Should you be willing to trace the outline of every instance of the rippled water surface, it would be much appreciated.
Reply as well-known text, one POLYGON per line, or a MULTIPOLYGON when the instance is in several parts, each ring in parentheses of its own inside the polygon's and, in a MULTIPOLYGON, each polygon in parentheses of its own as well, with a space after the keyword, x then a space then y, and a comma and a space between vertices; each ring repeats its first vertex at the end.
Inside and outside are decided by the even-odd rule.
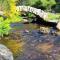
POLYGON ((18 55, 19 56, 16 56, 15 60, 60 60, 60 35, 55 35, 50 33, 53 32, 53 33, 57 30, 52 29, 51 28, 47 34, 42 32, 41 30, 40 32, 40 28, 41 26, 36 25, 38 24, 25 24, 15 23, 17 24, 12 24, 12 27, 14 27, 14 32, 18 31, 23 39, 24 39, 25 44, 24 45, 24 49, 23 53, 18 55))

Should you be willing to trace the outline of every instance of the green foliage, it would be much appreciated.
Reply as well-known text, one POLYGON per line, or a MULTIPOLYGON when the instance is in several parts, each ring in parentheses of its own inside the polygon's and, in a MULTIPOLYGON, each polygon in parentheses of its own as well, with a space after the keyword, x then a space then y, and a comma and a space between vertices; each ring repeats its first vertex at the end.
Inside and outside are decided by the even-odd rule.
POLYGON ((32 5, 33 7, 38 8, 44 10, 47 8, 41 4, 43 3, 39 0, 37 1, 33 4, 32 5))
POLYGON ((33 20, 34 17, 35 19, 35 15, 29 12, 28 11, 26 15, 28 18, 29 22, 32 22, 33 20))
POLYGON ((12 18, 8 18, 4 19, 3 17, 0 17, 0 36, 3 37, 4 35, 8 35, 10 31, 12 28, 10 26, 11 23, 18 22, 22 19, 21 18, 20 16, 15 16, 17 17, 13 16, 15 17, 11 19, 12 18), (17 22, 17 20, 18 20, 18 21, 17 22))
POLYGON ((60 13, 60 3, 55 4, 57 5, 52 6, 52 10, 57 13, 60 13))
POLYGON ((4 18, 2 17, 0 17, 0 36, 3 37, 4 33, 6 36, 9 32, 9 31, 11 28, 8 20, 4 20, 4 18))
POLYGON ((34 17, 35 15, 29 12, 27 12, 26 15, 28 17, 34 17))
POLYGON ((31 5, 37 8, 48 10, 52 11, 51 10, 51 7, 56 4, 55 0, 38 0, 33 4, 31 5))
POLYGON ((21 5, 27 5, 32 6, 38 8, 47 10, 51 10, 51 7, 56 4, 56 1, 54 0, 18 0, 19 3, 17 4, 21 3, 21 5))
POLYGON ((56 4, 55 0, 41 0, 43 6, 45 6, 47 8, 55 4, 56 4))
POLYGON ((59 20, 60 20, 60 14, 55 13, 57 14, 52 13, 48 13, 48 19, 46 20, 52 20, 56 22, 59 20))
POLYGON ((9 34, 10 28, 11 30, 10 23, 16 22, 20 22, 22 20, 21 17, 20 17, 18 12, 16 12, 16 0, 0 0, 0 5, 1 9, 4 13, 4 15, 2 15, 7 17, 5 20, 4 17, 0 17, 0 36, 4 37, 2 36, 5 35, 9 34))

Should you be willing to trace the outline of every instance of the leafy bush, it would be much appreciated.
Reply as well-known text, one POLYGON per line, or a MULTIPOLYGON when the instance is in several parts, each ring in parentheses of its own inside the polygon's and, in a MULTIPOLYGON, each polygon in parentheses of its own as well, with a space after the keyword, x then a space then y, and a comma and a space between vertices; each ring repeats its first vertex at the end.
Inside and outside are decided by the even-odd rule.
POLYGON ((22 20, 21 17, 20 17, 18 12, 16 12, 16 0, 0 0, 0 5, 4 13, 4 15, 2 15, 7 17, 5 20, 4 17, 0 17, 0 36, 4 37, 2 36, 5 35, 9 34, 10 28, 11 30, 10 23, 17 22, 21 21, 22 20))
POLYGON ((4 17, 0 17, 0 36, 3 37, 3 35, 8 35, 11 29, 12 29, 10 25, 10 24, 14 22, 18 22, 22 19, 21 18, 20 16, 14 16, 14 18, 8 18, 4 19, 4 17))
POLYGON ((60 13, 60 3, 58 3, 52 6, 52 11, 57 12, 55 13, 60 13))
POLYGON ((50 11, 48 10, 51 10, 51 7, 56 4, 56 1, 54 0, 18 0, 17 5, 24 5, 31 6, 41 9, 50 11))
POLYGON ((7 35, 9 31, 11 28, 9 22, 9 21, 3 19, 5 18, 1 17, 0 18, 0 36, 4 37, 3 36, 5 33, 7 35))

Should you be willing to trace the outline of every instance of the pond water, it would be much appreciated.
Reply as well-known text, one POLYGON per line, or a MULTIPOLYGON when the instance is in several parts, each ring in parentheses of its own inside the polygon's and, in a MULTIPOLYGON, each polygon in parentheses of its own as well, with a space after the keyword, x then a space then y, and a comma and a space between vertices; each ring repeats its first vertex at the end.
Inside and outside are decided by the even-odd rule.
POLYGON ((35 24, 30 24, 32 23, 28 24, 14 23, 10 26, 13 28, 13 32, 19 32, 21 36, 24 40, 25 44, 24 45, 24 51, 20 54, 18 54, 15 58, 15 60, 60 60, 60 35, 57 35, 55 34, 56 30, 51 27, 47 27, 46 25, 46 27, 35 24))

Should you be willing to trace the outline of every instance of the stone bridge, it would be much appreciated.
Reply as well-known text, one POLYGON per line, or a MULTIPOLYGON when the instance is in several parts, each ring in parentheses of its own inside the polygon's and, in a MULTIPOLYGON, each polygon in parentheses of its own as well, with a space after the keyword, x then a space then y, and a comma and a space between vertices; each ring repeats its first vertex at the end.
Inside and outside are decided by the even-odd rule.
MULTIPOLYGON (((32 7, 28 6, 16 6, 16 11, 19 12, 21 11, 30 12, 34 14, 39 16, 40 17, 44 20, 48 22, 52 22, 57 23, 57 27, 60 31, 60 21, 58 20, 49 20, 48 17, 48 12, 44 12, 43 10, 32 7)), ((0 11, 0 15, 3 15, 3 12, 0 11)))
POLYGON ((48 14, 45 12, 43 10, 32 7, 28 6, 17 6, 17 11, 21 11, 30 12, 34 14, 39 16, 45 20, 46 19, 48 14))
POLYGON ((39 16, 43 19, 48 22, 52 22, 57 23, 57 26, 56 26, 60 31, 60 21, 58 20, 48 20, 48 13, 43 11, 43 10, 32 7, 28 6, 17 6, 16 8, 16 12, 17 10, 18 12, 21 11, 29 12, 34 13, 34 14, 39 16))

